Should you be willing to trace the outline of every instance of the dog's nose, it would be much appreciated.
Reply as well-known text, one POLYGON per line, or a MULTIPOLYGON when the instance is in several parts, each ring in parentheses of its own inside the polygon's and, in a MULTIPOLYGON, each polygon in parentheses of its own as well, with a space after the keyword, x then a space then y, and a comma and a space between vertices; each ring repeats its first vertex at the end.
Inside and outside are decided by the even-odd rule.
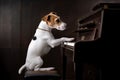
POLYGON ((65 30, 66 28, 66 26, 62 26, 62 30, 65 30))
POLYGON ((65 22, 64 24, 65 28, 67 25, 65 22))

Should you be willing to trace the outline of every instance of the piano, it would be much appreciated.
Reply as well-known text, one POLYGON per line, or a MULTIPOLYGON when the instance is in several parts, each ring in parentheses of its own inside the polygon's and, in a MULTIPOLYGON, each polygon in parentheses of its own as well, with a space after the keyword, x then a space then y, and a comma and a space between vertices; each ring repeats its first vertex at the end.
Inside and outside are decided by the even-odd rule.
POLYGON ((65 42, 61 44, 61 52, 63 55, 63 80, 105 80, 111 79, 115 80, 116 76, 117 75, 114 75, 116 69, 117 72, 117 62, 119 58, 117 58, 117 53, 120 52, 118 49, 117 44, 119 47, 119 41, 118 37, 120 33, 119 34, 118 27, 120 27, 120 3, 100 3, 96 5, 93 8, 93 13, 90 15, 86 16, 83 18, 78 20, 78 24, 76 32, 75 30, 76 36, 75 35, 76 40, 73 42, 65 42), (73 70, 68 69, 70 68, 71 65, 73 70), (71 77, 72 76, 73 76, 72 79, 70 79, 71 77), (71 63, 68 62, 72 61, 71 62, 71 63), (72 60, 69 60, 70 59, 72 60), (73 74, 70 74, 71 73, 73 74))

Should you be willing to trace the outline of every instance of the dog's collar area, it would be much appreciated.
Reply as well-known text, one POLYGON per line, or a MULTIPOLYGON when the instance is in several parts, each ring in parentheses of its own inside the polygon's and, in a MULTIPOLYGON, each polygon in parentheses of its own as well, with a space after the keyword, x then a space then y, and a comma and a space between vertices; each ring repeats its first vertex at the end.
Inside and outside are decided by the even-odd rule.
POLYGON ((37 29, 49 32, 51 31, 45 29, 39 28, 37 28, 37 29))

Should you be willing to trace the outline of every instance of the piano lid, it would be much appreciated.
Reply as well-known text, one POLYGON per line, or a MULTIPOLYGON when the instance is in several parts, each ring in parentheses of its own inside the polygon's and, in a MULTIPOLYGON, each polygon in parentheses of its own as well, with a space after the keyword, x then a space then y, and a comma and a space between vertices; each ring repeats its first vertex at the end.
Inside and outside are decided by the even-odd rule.
POLYGON ((95 11, 101 9, 101 10, 104 9, 119 9, 120 11, 120 3, 101 3, 97 4, 95 7, 94 6, 92 10, 95 11))

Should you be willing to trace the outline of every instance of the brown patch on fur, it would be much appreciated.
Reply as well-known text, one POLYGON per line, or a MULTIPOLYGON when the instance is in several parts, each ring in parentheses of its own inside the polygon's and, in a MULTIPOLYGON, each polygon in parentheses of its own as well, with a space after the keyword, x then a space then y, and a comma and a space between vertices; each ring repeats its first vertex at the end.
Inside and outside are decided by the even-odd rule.
POLYGON ((57 13, 55 12, 50 12, 50 13, 46 15, 41 19, 46 22, 49 26, 60 25, 61 21, 59 16, 55 14, 57 13), (59 22, 55 21, 58 19, 59 19, 59 22), (48 21, 48 16, 50 19, 48 21))

